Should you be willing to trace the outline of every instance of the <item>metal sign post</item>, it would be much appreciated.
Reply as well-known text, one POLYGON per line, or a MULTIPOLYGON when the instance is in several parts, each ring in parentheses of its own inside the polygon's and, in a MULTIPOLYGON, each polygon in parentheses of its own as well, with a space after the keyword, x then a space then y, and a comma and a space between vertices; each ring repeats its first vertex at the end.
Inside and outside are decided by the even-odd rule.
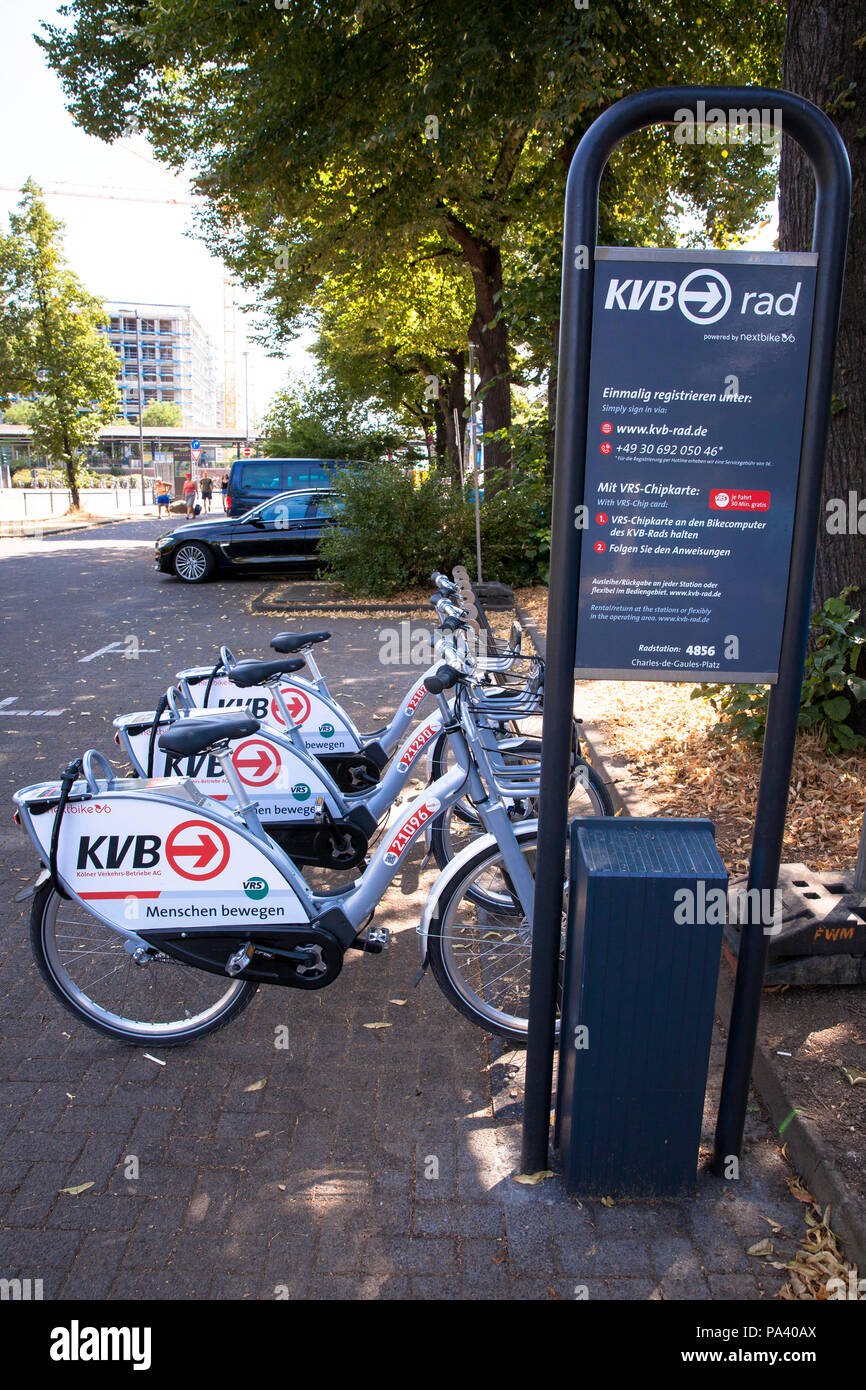
POLYGON ((470 448, 473 476, 475 516, 477 582, 482 584, 481 538, 480 521, 479 465, 477 431, 477 410, 475 390, 475 344, 469 343, 470 401, 470 448))
MULTIPOLYGON (((678 122, 691 111, 694 125, 750 110, 780 112, 784 133, 796 139, 812 163, 817 189, 812 251, 817 254, 812 327, 777 684, 771 691, 748 888, 776 889, 807 639, 824 455, 850 204, 850 171, 844 144, 829 118, 813 104, 793 94, 770 89, 691 86, 650 90, 622 99, 596 120, 581 142, 569 170, 565 206, 563 272, 541 788, 530 989, 522 1163, 524 1173, 548 1167, 548 1140, 562 920, 578 604, 581 577, 579 516, 584 505, 599 185, 606 163, 617 144, 629 134, 653 124, 678 122)), ((719 1174, 741 1146, 768 940, 759 922, 743 929, 712 1168, 719 1174)))

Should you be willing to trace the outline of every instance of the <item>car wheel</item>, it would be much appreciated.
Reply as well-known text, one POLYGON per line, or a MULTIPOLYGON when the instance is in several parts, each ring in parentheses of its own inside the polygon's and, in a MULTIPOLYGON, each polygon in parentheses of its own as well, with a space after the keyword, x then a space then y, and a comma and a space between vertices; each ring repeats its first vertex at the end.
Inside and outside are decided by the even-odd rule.
POLYGON ((185 582, 192 583, 201 583, 210 578, 216 568, 213 554, 209 548, 197 542, 185 542, 178 548, 173 558, 173 566, 176 576, 185 582))

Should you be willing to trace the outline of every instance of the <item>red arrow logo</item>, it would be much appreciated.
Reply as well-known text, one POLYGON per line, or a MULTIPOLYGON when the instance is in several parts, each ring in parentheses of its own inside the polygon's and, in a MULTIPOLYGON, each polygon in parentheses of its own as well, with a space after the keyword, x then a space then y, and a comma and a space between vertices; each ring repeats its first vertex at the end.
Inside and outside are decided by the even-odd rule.
POLYGON ((217 845, 212 840, 203 834, 199 838, 198 845, 175 846, 173 852, 176 857, 187 856, 195 856, 196 862, 192 867, 200 869, 209 864, 217 852, 217 845))
POLYGON ((175 827, 167 838, 165 849, 167 860, 174 871, 182 877, 199 881, 212 878, 219 874, 228 862, 230 854, 229 840, 219 828, 206 821, 186 821, 175 827))
POLYGON ((280 759, 274 747, 263 740, 251 740, 237 746, 233 754, 232 760, 241 780, 248 786, 264 786, 274 781, 280 773, 280 759))

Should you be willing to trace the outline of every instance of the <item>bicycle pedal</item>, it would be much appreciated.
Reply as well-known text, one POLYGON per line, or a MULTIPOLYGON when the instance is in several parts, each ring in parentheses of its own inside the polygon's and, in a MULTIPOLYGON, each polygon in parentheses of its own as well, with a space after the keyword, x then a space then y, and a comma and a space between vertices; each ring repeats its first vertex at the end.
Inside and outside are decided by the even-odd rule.
POLYGON ((390 948, 390 929, 383 927, 371 927, 363 941, 362 948, 365 952, 377 954, 390 948))

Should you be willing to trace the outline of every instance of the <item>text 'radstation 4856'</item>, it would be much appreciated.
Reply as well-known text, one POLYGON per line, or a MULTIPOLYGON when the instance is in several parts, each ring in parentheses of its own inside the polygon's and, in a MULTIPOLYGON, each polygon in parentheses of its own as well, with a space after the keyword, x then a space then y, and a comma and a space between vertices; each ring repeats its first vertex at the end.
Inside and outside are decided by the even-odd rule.
POLYGON ((811 335, 817 255, 601 248, 596 253, 584 508, 575 519, 582 536, 576 669, 582 677, 771 682, 776 680, 785 606, 811 335))

